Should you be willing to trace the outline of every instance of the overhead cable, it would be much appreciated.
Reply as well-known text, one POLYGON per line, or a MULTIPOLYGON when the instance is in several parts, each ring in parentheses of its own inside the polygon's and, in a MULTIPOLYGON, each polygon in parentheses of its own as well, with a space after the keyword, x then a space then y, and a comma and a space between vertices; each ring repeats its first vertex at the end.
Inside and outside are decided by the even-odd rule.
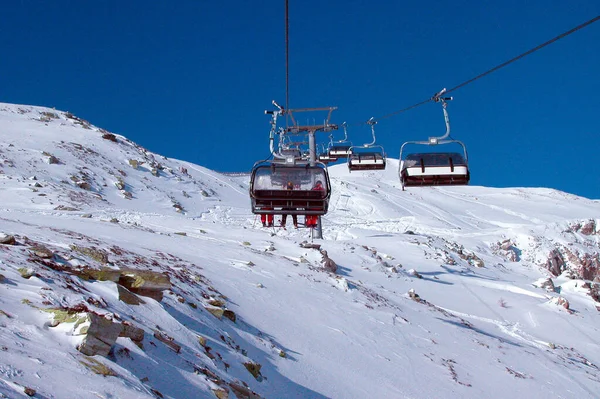
MULTIPOLYGON (((494 67, 489 70, 450 89, 446 90, 446 94, 456 90, 465 86, 512 63, 513 62, 533 53, 538 50, 563 38, 599 20, 600 20, 600 15, 599 15, 575 27, 553 38, 505 62, 494 67)), ((377 119, 385 119, 418 107, 435 99, 432 97, 410 106, 385 115, 377 119)), ((366 123, 362 122, 361 125, 366 123)))

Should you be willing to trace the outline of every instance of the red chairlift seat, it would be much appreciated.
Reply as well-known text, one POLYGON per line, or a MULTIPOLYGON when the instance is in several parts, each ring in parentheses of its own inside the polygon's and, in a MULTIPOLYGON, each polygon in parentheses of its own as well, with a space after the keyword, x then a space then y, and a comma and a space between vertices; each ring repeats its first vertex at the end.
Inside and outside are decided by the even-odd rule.
POLYGON ((308 165, 291 165, 264 162, 254 166, 251 174, 250 191, 252 213, 257 214, 323 215, 327 213, 331 189, 328 173, 324 164, 318 163, 313 166, 308 165), (313 189, 317 181, 321 181, 323 189, 319 190, 313 189), (286 189, 287 182, 293 182, 294 186, 293 190, 286 189))

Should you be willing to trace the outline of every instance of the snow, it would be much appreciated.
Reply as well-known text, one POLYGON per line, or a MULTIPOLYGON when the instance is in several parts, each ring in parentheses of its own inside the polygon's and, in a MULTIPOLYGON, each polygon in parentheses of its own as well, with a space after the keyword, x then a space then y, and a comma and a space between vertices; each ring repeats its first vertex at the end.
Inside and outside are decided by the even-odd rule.
POLYGON ((58 110, 22 105, 0 104, 0 238, 15 235, 18 245, 0 245, 0 392, 0 397, 23 398, 28 386, 41 398, 155 398, 215 398, 220 387, 236 398, 232 385, 246 386, 262 398, 467 398, 498 397, 531 398, 597 398, 600 391, 599 304, 592 299, 584 281, 568 275, 552 276, 544 267, 552 249, 593 256, 599 252, 599 231, 587 236, 571 226, 600 220, 600 202, 545 188, 437 187, 400 189, 397 159, 389 159, 384 171, 349 173, 346 164, 329 167, 333 192, 329 212, 323 219, 323 239, 312 239, 307 229, 265 229, 250 211, 247 175, 226 176, 197 165, 152 153, 116 134, 117 143, 103 138, 105 131, 58 110), (98 263, 74 250, 74 246, 105 249, 111 268, 135 268, 168 272, 173 286, 160 301, 144 296, 140 305, 129 305, 119 300, 117 282, 86 280, 45 265, 31 250, 33 245, 44 245, 55 253, 47 262, 66 267, 98 267, 98 263), (81 339, 66 322, 53 327, 50 308, 67 308, 82 304, 98 313, 135 324, 145 331, 142 349, 125 337, 119 337, 109 357, 87 357, 75 349, 81 339), (299 245, 304 242, 318 244, 338 266, 337 274, 324 272, 320 251, 299 245), (235 313, 235 320, 212 315, 206 308, 222 308, 216 301, 235 313), (115 375, 98 375, 84 364, 104 363, 115 375), (178 353, 155 337, 161 332, 182 348, 178 353), (243 365, 250 362, 261 365, 257 379, 243 365), (538 287, 547 277, 554 279, 555 292, 538 287), (556 304, 560 296, 569 302, 570 310, 556 304), (24 279, 18 269, 31 269, 33 276, 24 279), (51 155, 60 162, 47 163, 51 155))

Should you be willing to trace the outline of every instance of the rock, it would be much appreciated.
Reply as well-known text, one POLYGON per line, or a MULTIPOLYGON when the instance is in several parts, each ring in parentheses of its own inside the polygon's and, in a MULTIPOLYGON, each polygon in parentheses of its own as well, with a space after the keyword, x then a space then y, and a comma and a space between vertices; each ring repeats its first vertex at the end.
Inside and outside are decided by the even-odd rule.
POLYGON ((219 388, 215 389, 212 389, 212 393, 213 392, 217 399, 227 399, 229 398, 229 394, 227 390, 223 388, 219 388))
POLYGON ((409 297, 414 300, 420 300, 420 299, 419 295, 415 292, 415 290, 411 288, 408 292, 409 297))
POLYGON ((411 275, 417 278, 421 279, 423 278, 415 269, 411 269, 407 271, 407 274, 411 275))
POLYGON ((255 379, 259 380, 261 379, 261 375, 260 371, 262 367, 260 364, 252 362, 247 362, 243 364, 249 372, 253 375, 255 379))
POLYGON ((115 135, 111 133, 104 133, 102 136, 102 138, 113 142, 117 142, 117 139, 115 135))
POLYGON ((84 181, 78 181, 77 183, 76 181, 76 186, 77 186, 82 189, 87 190, 91 190, 91 186, 88 182, 84 181))
POLYGON ((555 290, 555 286, 551 278, 542 278, 532 284, 536 287, 541 288, 547 290, 545 291, 554 292, 555 290))
POLYGON ((163 297, 163 291, 171 288, 171 283, 169 278, 165 273, 143 270, 122 270, 118 283, 122 285, 130 291, 138 295, 146 296, 154 299, 158 301, 161 301, 163 297))
POLYGON ((328 257, 328 254, 326 250, 320 250, 322 257, 321 261, 323 265, 323 268, 327 271, 335 274, 337 271, 337 265, 332 259, 328 257))
POLYGON ((128 322, 123 322, 121 331, 118 337, 126 337, 131 339, 134 343, 138 344, 142 342, 144 338, 144 330, 128 322))
POLYGON ((36 275, 36 273, 34 269, 32 268, 19 268, 18 271, 20 274, 24 279, 28 279, 36 275))
POLYGON ((589 235, 593 235, 595 233, 596 229, 595 221, 593 220, 589 220, 582 226, 580 232, 582 233, 581 234, 589 236, 589 235))
POLYGON ((146 303, 124 287, 120 285, 117 285, 118 292, 119 296, 119 300, 120 300, 125 303, 131 305, 138 305, 146 303))
POLYGON ((85 280, 110 281, 117 283, 119 281, 121 274, 121 270, 112 269, 107 267, 103 267, 99 269, 94 269, 87 267, 83 267, 82 269, 74 271, 77 276, 85 280))
POLYGON ((205 306, 204 308, 209 312, 219 319, 222 319, 224 313, 224 309, 223 309, 219 307, 209 306, 205 306))
POLYGON ((122 325, 119 323, 115 323, 107 318, 94 313, 87 313, 89 324, 86 332, 85 328, 81 330, 87 334, 77 349, 82 353, 89 356, 99 355, 103 356, 107 356, 122 330, 122 325))
POLYGON ((208 304, 212 306, 224 308, 225 306, 225 302, 221 300, 217 299, 211 299, 207 301, 208 304))
POLYGON ((305 248, 320 250, 321 246, 320 244, 309 243, 305 241, 301 243, 300 242, 300 247, 305 248))
POLYGON ((108 263, 108 254, 104 250, 93 247, 85 247, 74 245, 70 245, 71 250, 72 250, 89 257, 99 262, 100 263, 104 264, 108 263))
POLYGON ((234 312, 230 310, 225 309, 223 313, 223 316, 227 318, 233 322, 235 323, 236 321, 236 316, 235 312, 234 312))
POLYGON ((49 259, 51 258, 55 255, 52 251, 45 247, 40 245, 41 246, 37 246, 31 247, 29 249, 34 255, 43 259, 49 259))
POLYGON ((71 211, 76 211, 79 210, 73 207, 63 205, 59 205, 54 208, 54 210, 71 211))
POLYGON ((570 305, 568 301, 563 297, 558 297, 556 298, 552 298, 552 300, 550 302, 559 306, 561 306, 567 310, 569 310, 570 305))
POLYGON ((154 336, 157 339, 162 342, 166 345, 172 350, 176 353, 180 353, 181 347, 181 346, 176 343, 175 343, 173 338, 160 331, 155 331, 154 336))
POLYGON ((565 262, 560 252, 556 249, 554 249, 549 252, 548 259, 546 262, 545 268, 551 272, 555 276, 559 276, 566 268, 565 262))
POLYGON ((254 392, 252 391, 248 388, 236 383, 233 382, 229 384, 229 385, 232 391, 233 391, 237 398, 242 399, 262 399, 262 397, 254 392))
POLYGON ((337 271, 337 265, 332 259, 327 257, 323 259, 323 268, 327 271, 331 273, 336 273, 337 271))
POLYGON ((0 244, 11 245, 16 245, 16 240, 14 236, 12 235, 8 235, 1 233, 0 234, 0 244))

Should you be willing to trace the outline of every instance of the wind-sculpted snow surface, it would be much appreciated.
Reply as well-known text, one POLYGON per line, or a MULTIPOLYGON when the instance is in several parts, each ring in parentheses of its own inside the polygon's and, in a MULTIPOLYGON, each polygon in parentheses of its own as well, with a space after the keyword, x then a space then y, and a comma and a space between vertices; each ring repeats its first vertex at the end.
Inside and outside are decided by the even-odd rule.
POLYGON ((71 114, 47 108, 0 104, 0 262, 0 396, 54 398, 517 398, 596 398, 600 389, 598 270, 600 202, 545 188, 433 187, 401 189, 397 175, 397 160, 389 160, 386 171, 348 173, 345 164, 330 167, 333 192, 329 213, 322 219, 324 240, 311 240, 309 230, 265 229, 250 211, 247 175, 225 176, 200 166, 160 156, 71 114), (109 355, 87 352, 98 335, 109 355), (324 270, 333 263, 336 274, 324 270))

